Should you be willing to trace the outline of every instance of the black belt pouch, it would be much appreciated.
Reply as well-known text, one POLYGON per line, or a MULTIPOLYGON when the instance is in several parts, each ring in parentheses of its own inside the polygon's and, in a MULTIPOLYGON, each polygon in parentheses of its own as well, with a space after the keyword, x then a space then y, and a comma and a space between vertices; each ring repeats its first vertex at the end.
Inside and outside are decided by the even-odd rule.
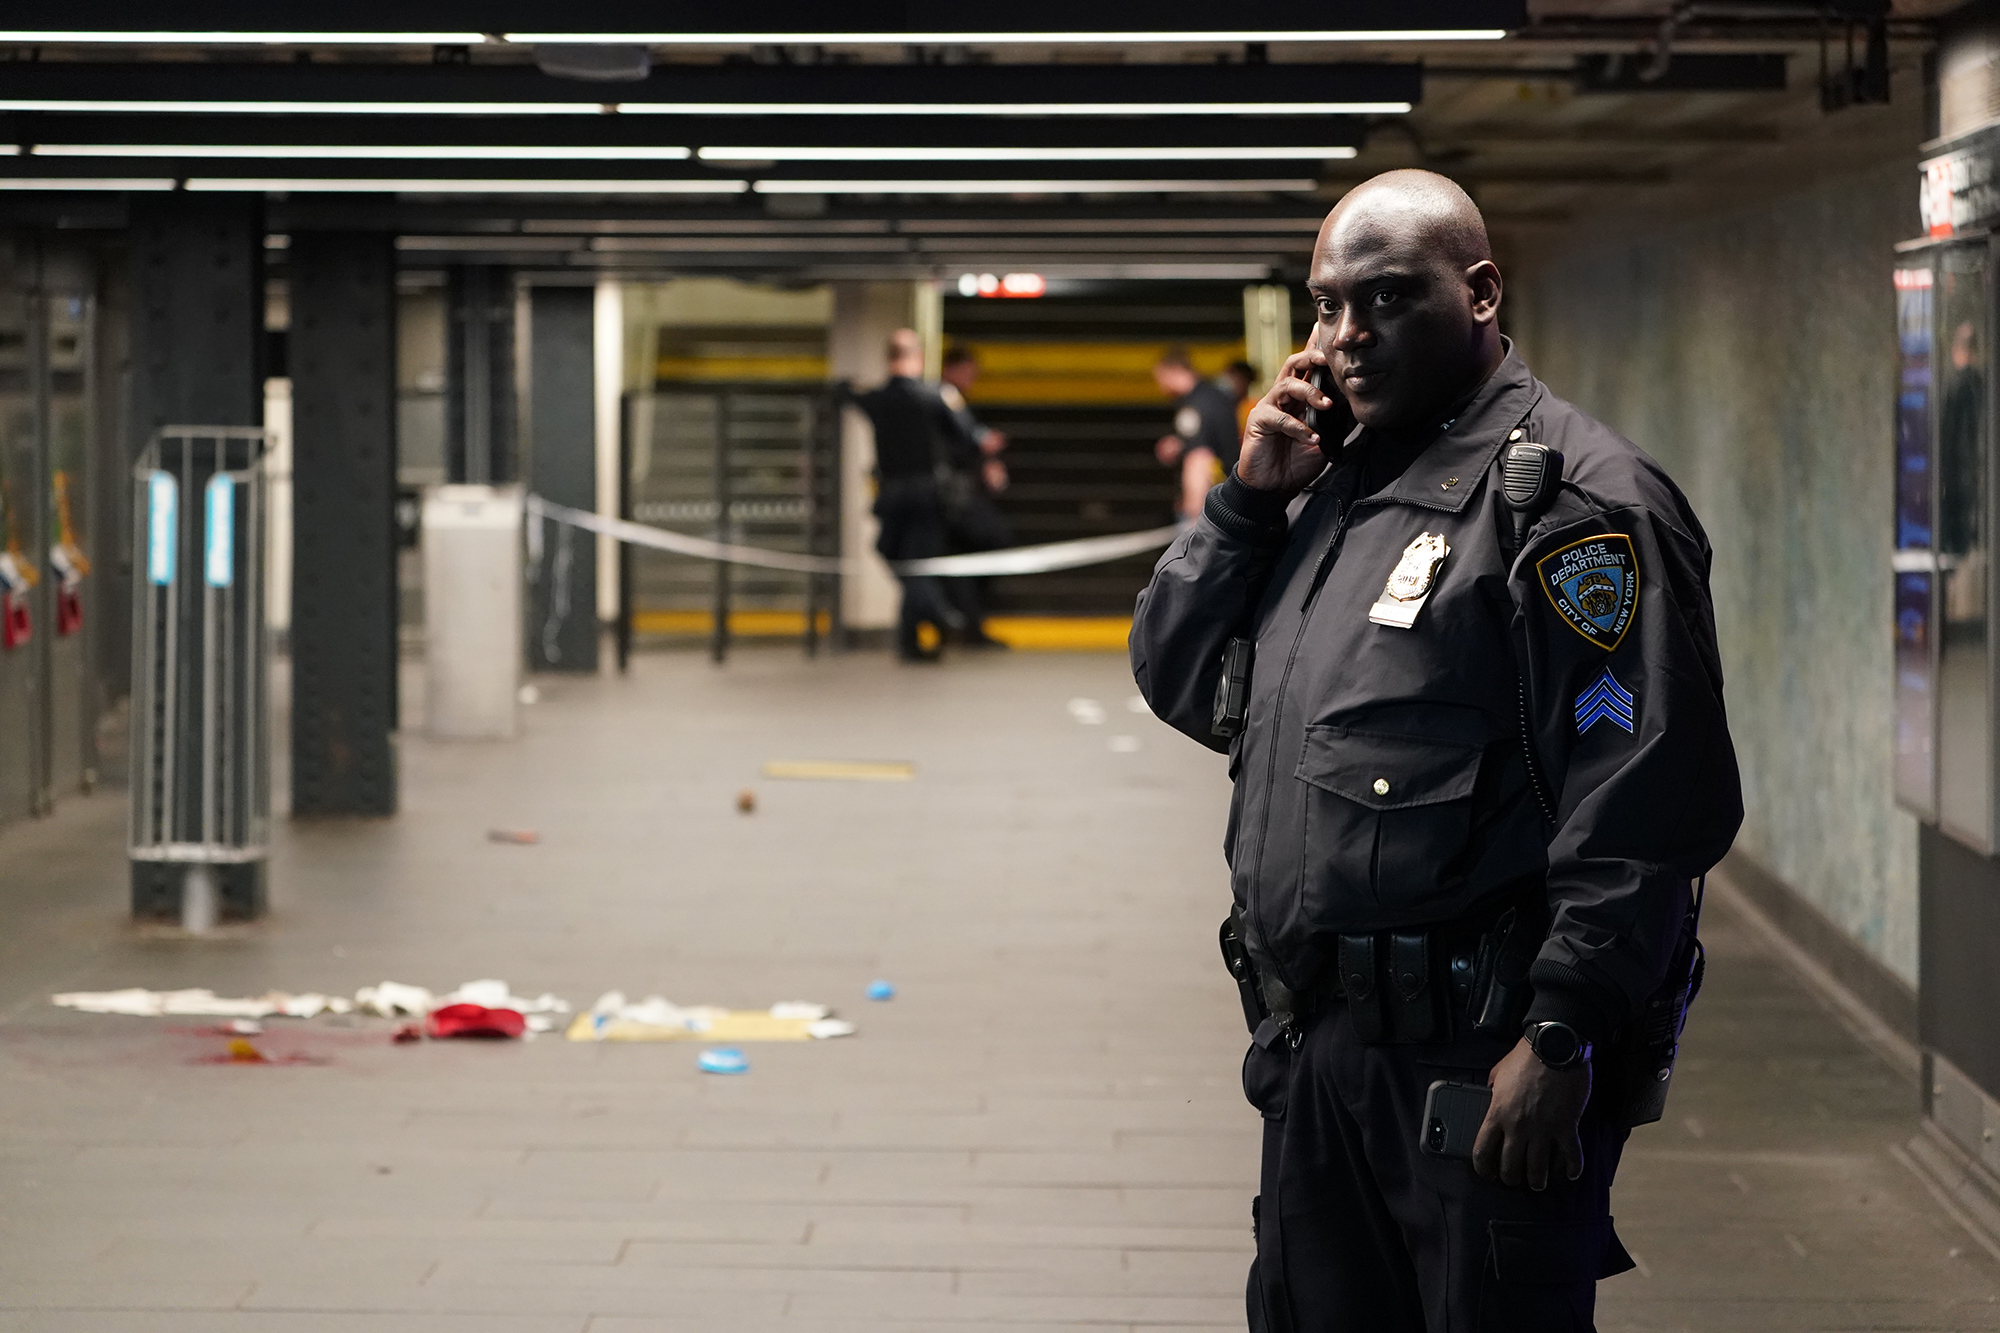
POLYGON ((1377 1043, 1386 1040, 1384 998, 1378 981, 1377 938, 1374 934, 1340 935, 1337 946, 1337 965, 1350 1016, 1357 1037, 1364 1042, 1377 1043))
POLYGON ((1444 1006, 1445 988, 1440 977, 1433 976, 1431 940, 1428 932, 1390 933, 1388 947, 1389 974, 1386 995, 1391 1040, 1415 1044, 1439 1039, 1445 1024, 1444 1006))

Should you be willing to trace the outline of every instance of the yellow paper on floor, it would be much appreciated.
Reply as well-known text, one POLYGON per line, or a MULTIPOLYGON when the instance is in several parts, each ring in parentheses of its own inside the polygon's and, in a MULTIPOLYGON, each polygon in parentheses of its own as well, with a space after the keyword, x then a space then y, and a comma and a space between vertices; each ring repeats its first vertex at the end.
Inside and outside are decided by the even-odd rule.
POLYGON ((763 765, 763 775, 768 778, 791 779, 869 781, 910 781, 914 775, 914 764, 906 761, 771 760, 763 765))
POLYGON ((731 1043, 811 1040, 814 1020, 799 1018, 774 1018, 766 1011, 727 1011, 708 1021, 703 1031, 682 1026, 645 1023, 604 1015, 600 1026, 599 1016, 589 1013, 578 1014, 567 1030, 567 1038, 572 1041, 686 1041, 731 1043))

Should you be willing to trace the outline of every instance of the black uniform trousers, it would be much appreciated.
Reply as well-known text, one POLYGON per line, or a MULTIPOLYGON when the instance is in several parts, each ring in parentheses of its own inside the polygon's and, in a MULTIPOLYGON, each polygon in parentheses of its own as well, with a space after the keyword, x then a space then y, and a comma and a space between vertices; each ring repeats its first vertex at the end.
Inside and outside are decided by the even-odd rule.
MULTIPOLYGON (((880 526, 876 549, 886 560, 895 561, 929 558, 946 555, 948 538, 943 508, 935 481, 928 476, 882 478, 873 510, 880 526)), ((921 655, 917 626, 927 622, 940 632, 961 622, 958 612, 951 607, 937 576, 898 576, 902 593, 896 636, 897 652, 906 658, 921 655)))
MULTIPOLYGON (((950 554, 977 553, 1010 547, 1015 543, 1011 526, 990 495, 976 481, 967 502, 955 512, 947 511, 947 537, 950 554)), ((941 580, 946 596, 967 622, 967 635, 982 638, 988 579, 983 577, 955 577, 941 580)))
POLYGON ((1366 1044, 1357 1037, 1343 1002, 1330 1001, 1293 1050, 1282 1035, 1249 1049, 1244 1068, 1245 1095, 1265 1116, 1260 1195, 1253 1208, 1258 1240, 1246 1295, 1250 1333, 1592 1333, 1596 1280, 1633 1267, 1612 1230, 1608 1194, 1627 1130, 1600 1113, 1595 1095, 1580 1126, 1586 1170, 1575 1183, 1562 1178, 1560 1167, 1544 1193, 1484 1181, 1466 1161, 1433 1157, 1419 1148, 1420 1117, 1428 1085, 1438 1078, 1482 1084, 1513 1041, 1475 1034, 1460 1016, 1452 1039, 1428 1044, 1366 1044))

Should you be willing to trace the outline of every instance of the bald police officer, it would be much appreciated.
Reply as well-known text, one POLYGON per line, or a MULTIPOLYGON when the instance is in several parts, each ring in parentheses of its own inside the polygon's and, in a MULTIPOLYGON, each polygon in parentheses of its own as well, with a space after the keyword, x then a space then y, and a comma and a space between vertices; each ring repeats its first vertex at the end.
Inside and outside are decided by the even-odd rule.
POLYGON ((1645 1120, 1647 1024, 1685 993, 1696 882, 1729 847, 1742 814, 1707 585, 1711 550, 1685 498, 1654 461, 1539 383, 1497 326, 1503 287, 1478 209, 1453 183, 1424 171, 1381 175, 1346 195, 1319 232, 1309 286, 1319 316, 1313 339, 1251 412, 1237 466, 1161 560, 1138 606, 1130 646, 1137 681, 1158 716, 1229 757, 1234 793, 1225 845, 1241 936, 1263 1015, 1244 1066, 1245 1093, 1266 1118, 1248 1323, 1261 1333, 1591 1330, 1596 1280, 1631 1267, 1612 1229, 1608 1191, 1630 1124, 1645 1120), (1419 1142, 1427 1087, 1439 1079, 1492 1088, 1469 1162, 1427 1152, 1419 1142), (1522 442, 1561 452, 1562 480, 1531 502, 1508 498, 1502 464, 1522 442), (1212 706, 1233 639, 1232 660, 1250 662, 1238 734, 1218 736, 1212 706))

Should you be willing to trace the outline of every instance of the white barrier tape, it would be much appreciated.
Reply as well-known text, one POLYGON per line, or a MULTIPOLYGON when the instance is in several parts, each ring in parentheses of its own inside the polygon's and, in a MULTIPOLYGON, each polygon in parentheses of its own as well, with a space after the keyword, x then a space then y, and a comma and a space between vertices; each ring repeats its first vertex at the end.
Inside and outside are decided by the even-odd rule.
POLYGON ((805 573, 845 573, 847 564, 840 558, 774 551, 699 538, 552 503, 532 494, 525 501, 530 516, 549 518, 636 545, 704 559, 805 573))
POLYGON ((1171 543, 1180 529, 1171 525, 1149 530, 989 551, 889 563, 897 574, 972 577, 1044 573, 1102 563, 1163 547, 1171 543))
MULTIPOLYGON (((974 577, 1044 573, 1101 563, 1164 547, 1177 536, 1177 527, 1167 526, 1149 530, 991 551, 887 563, 899 575, 974 577)), ((856 573, 866 566, 861 561, 776 551, 708 540, 556 504, 530 494, 525 505, 532 516, 551 519, 638 545, 691 557, 805 573, 856 573)))

